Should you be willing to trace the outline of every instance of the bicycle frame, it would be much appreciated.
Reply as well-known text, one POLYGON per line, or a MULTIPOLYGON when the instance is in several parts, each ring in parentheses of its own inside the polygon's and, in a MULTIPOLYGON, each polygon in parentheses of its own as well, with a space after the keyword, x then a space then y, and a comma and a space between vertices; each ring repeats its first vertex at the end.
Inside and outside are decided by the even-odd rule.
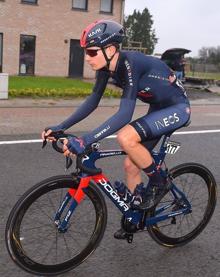
MULTIPOLYGON (((121 212, 130 223, 137 225, 143 218, 144 212, 142 211, 131 209, 128 204, 123 201, 114 189, 107 177, 103 173, 91 175, 82 171, 77 176, 80 180, 79 185, 77 189, 69 189, 55 216, 55 222, 60 232, 65 232, 68 228, 68 224, 69 220, 75 209, 80 203, 84 197, 85 193, 84 192, 88 187, 90 182, 95 182, 99 187, 109 198, 114 204, 121 212), (61 215, 71 199, 71 202, 68 210, 65 215, 63 220, 60 222, 61 215)), ((145 227, 178 215, 190 213, 191 211, 191 206, 184 193, 181 191, 172 183, 170 191, 176 199, 182 198, 184 202, 184 207, 176 211, 164 213, 167 209, 173 205, 173 203, 167 204, 163 206, 156 209, 154 217, 146 217, 144 220, 144 225, 145 227)), ((99 159, 109 157, 122 155, 126 155, 126 153, 120 150, 107 150, 105 151, 94 151, 89 155, 84 157, 82 161, 84 166, 93 170, 97 169, 94 163, 99 159)), ((154 159, 158 169, 160 169, 163 175, 167 177, 167 172, 161 169, 165 159, 166 154, 173 151, 175 153, 174 149, 169 149, 169 141, 171 134, 164 136, 159 150, 158 152, 152 151, 152 155, 154 159)), ((177 149, 181 146, 177 143, 172 145, 177 149)))

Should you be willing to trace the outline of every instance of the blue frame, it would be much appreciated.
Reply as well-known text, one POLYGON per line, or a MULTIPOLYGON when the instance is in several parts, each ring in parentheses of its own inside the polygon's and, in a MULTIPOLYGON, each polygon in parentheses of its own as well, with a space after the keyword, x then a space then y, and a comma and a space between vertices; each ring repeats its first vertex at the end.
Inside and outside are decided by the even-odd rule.
MULTIPOLYGON (((100 175, 101 180, 100 178, 96 183, 100 188, 109 198, 114 204, 129 221, 133 224, 137 225, 143 217, 144 211, 135 210, 130 208, 120 197, 115 191, 113 187, 110 182, 106 179, 104 175, 100 175)), ((167 212, 165 211, 173 205, 171 204, 165 204, 164 206, 157 208, 155 212, 155 216, 151 217, 147 217, 145 220, 145 227, 155 224, 158 222, 183 214, 191 213, 191 206, 184 193, 180 190, 172 183, 170 191, 176 199, 180 197, 184 202, 184 207, 176 211, 171 211, 167 212)), ((67 193, 56 214, 54 220, 58 227, 59 231, 64 232, 68 229, 68 223, 71 216, 78 204, 76 200, 71 197, 69 193, 67 193), (70 206, 65 216, 63 221, 59 224, 59 220, 63 211, 70 200, 71 200, 70 206)), ((92 152, 89 156, 85 156, 83 161, 83 165, 91 169, 96 169, 95 162, 100 159, 108 157, 115 156, 126 155, 126 153, 120 150, 109 150, 105 151, 98 151, 92 152)), ((163 163, 166 156, 167 143, 169 142, 170 134, 164 136, 159 150, 158 152, 154 151, 151 153, 154 159, 157 166, 161 167, 163 163)), ((82 179, 90 176, 83 172, 82 172, 77 176, 82 179)), ((162 170, 162 175, 167 176, 166 170, 162 170)), ((93 177, 100 176, 98 175, 93 177)))

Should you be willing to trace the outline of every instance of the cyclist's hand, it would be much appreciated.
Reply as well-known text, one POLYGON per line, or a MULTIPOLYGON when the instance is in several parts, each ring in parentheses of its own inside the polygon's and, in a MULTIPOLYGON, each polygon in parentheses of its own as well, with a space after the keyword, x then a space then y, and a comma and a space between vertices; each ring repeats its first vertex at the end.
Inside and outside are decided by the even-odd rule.
POLYGON ((52 135, 51 137, 50 135, 53 131, 50 129, 46 131, 44 130, 41 135, 43 141, 46 140, 51 141, 55 141, 55 139, 52 135))
POLYGON ((56 141, 55 136, 54 138, 54 134, 58 133, 62 133, 64 131, 57 126, 51 126, 53 127, 49 127, 45 128, 46 129, 42 132, 41 136, 43 141, 45 140, 52 141, 56 141))
POLYGON ((67 156, 71 154, 80 154, 84 152, 85 148, 84 142, 82 138, 72 137, 67 140, 66 138, 63 142, 63 151, 65 156, 67 156))

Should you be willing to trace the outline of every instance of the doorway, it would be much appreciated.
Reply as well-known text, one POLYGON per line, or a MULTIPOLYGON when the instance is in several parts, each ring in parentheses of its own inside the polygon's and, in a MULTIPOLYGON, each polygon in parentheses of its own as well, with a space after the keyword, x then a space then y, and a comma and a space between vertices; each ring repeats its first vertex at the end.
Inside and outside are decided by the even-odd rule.
POLYGON ((70 47, 69 66, 69 77, 82 78, 83 76, 84 58, 84 51, 80 46, 80 42, 79 40, 71 39, 70 42, 70 47))
POLYGON ((35 50, 36 38, 35 36, 27 35, 21 35, 20 38, 20 47, 19 66, 19 74, 24 75, 34 75, 35 59, 35 50))

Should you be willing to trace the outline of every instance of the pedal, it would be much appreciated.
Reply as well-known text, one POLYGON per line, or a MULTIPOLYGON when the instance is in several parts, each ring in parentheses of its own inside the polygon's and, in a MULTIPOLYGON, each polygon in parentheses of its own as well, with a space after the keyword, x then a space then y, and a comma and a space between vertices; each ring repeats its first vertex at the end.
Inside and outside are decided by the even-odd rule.
POLYGON ((126 237, 128 243, 132 243, 133 241, 133 234, 127 234, 126 237))

